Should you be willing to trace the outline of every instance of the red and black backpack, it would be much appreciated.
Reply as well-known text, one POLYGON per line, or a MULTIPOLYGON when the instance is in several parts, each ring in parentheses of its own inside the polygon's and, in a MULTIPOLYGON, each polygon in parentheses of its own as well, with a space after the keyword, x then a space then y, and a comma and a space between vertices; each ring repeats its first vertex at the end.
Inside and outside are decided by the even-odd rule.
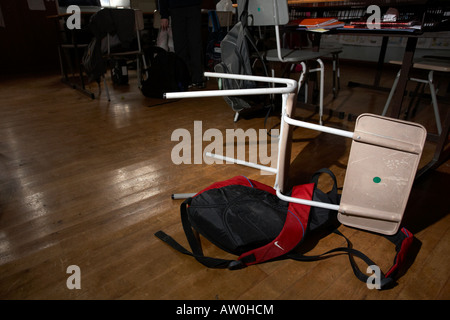
MULTIPOLYGON (((313 261, 339 254, 348 254, 355 277, 366 283, 370 276, 360 271, 352 256, 360 257, 368 266, 377 265, 361 252, 352 248, 350 242, 338 229, 337 211, 283 201, 277 197, 274 188, 239 175, 228 180, 215 183, 201 191, 191 198, 186 199, 181 205, 181 219, 184 231, 192 251, 187 250, 172 238, 162 231, 158 231, 155 235, 181 253, 193 256, 197 261, 210 268, 227 268, 233 270, 276 259, 288 258, 300 261, 313 261), (338 247, 319 255, 307 256, 297 252, 304 239, 318 233, 333 232, 345 238, 348 247, 338 247), (199 237, 193 232, 197 232, 224 251, 240 256, 235 260, 229 260, 204 256, 199 237)), ((321 169, 312 176, 311 183, 295 186, 289 194, 293 197, 335 204, 339 204, 340 196, 334 174, 329 169, 321 169), (318 178, 323 173, 329 174, 334 182, 332 189, 327 194, 317 188, 318 178)), ((395 284, 395 274, 404 260, 414 236, 403 227, 396 235, 384 236, 396 245, 396 254, 394 264, 386 274, 381 274, 380 285, 381 290, 391 287, 395 284)))

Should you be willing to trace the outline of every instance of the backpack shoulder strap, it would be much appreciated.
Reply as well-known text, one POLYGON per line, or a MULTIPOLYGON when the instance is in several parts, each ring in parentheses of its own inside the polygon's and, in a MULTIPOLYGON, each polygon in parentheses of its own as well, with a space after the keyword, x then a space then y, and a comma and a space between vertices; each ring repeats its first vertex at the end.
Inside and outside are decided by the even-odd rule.
MULTIPOLYGON (((391 236, 382 235, 387 239, 397 246, 395 247, 396 253, 393 266, 389 270, 385 275, 380 269, 380 282, 378 287, 374 286, 378 289, 388 289, 394 286, 396 283, 395 279, 398 271, 404 266, 407 253, 413 241, 413 234, 403 227, 395 234, 391 236)), ((355 262, 352 258, 352 255, 359 257, 367 263, 369 267, 377 265, 369 259, 363 254, 356 250, 352 250, 352 252, 349 252, 349 259, 352 266, 353 271, 357 278, 364 282, 368 283, 369 277, 366 273, 361 272, 358 268, 355 262)))
POLYGON ((394 259, 394 263, 393 265, 386 274, 386 277, 394 277, 398 271, 405 263, 406 256, 414 239, 414 237, 412 233, 403 226, 395 235, 389 236, 384 237, 396 245, 396 255, 394 259))
MULTIPOLYGON (((295 260, 302 261, 315 261, 335 256, 335 255, 340 253, 344 254, 348 254, 350 263, 354 274, 360 281, 367 283, 369 279, 368 275, 360 270, 353 257, 357 257, 364 261, 369 267, 377 265, 373 261, 360 251, 353 249, 351 243, 348 238, 337 229, 333 232, 343 237, 347 243, 347 247, 338 247, 321 254, 313 256, 308 256, 298 253, 289 253, 288 257, 295 260)), ((394 259, 394 264, 385 275, 381 271, 380 278, 380 286, 376 288, 381 290, 391 288, 395 283, 395 277, 399 269, 404 265, 406 256, 413 239, 413 235, 405 228, 403 228, 394 235, 390 236, 383 236, 396 245, 396 255, 394 259)))
POLYGON ((235 260, 228 260, 208 257, 204 255, 201 246, 199 238, 195 235, 187 215, 187 207, 191 202, 192 198, 188 198, 182 203, 180 207, 181 217, 183 228, 187 239, 192 250, 191 252, 185 248, 176 241, 171 237, 162 231, 155 232, 155 236, 172 247, 174 249, 184 254, 194 257, 197 261, 210 268, 226 268, 235 260))

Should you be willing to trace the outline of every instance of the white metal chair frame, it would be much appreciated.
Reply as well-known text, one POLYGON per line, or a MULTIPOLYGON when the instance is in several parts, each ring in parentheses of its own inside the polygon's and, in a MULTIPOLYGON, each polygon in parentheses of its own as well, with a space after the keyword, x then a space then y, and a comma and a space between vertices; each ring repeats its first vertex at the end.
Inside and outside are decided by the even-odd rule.
MULTIPOLYGON (((189 91, 187 92, 181 92, 165 93, 164 98, 169 99, 206 97, 227 96, 258 95, 265 95, 282 94, 282 119, 285 119, 286 107, 288 104, 292 106, 296 96, 298 84, 296 80, 272 77, 255 76, 231 74, 204 72, 205 77, 224 79, 251 80, 249 81, 272 83, 287 85, 284 87, 262 88, 241 89, 223 90, 189 91)), ((274 168, 258 164, 210 153, 206 153, 207 156, 250 167, 277 174, 276 175, 275 187, 282 197, 283 196, 279 190, 279 171, 280 155, 282 151, 280 147, 278 153, 277 167, 274 168)), ((287 134, 284 126, 281 126, 280 133, 280 140, 287 140, 287 134)), ((190 193, 185 194, 179 194, 173 195, 173 199, 183 198, 194 195, 190 193)), ((324 130, 337 130, 317 125, 316 125, 324 130)), ((324 204, 317 202, 318 207, 324 204)), ((293 198, 297 201, 302 201, 301 199, 293 198)), ((284 155, 280 156, 284 159, 284 155)))

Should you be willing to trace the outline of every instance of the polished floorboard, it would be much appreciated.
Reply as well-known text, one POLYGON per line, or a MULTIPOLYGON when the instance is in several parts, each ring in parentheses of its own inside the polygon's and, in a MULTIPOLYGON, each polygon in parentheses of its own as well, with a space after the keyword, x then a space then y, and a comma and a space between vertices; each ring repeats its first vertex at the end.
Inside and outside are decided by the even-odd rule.
MULTIPOLYGON (((0 86, 0 299, 267 299, 450 299, 450 218, 449 214, 450 160, 415 182, 404 217, 404 224, 415 236, 411 254, 408 258, 409 269, 399 278, 397 286, 387 291, 370 290, 354 276, 346 255, 314 262, 276 261, 234 271, 208 269, 191 258, 173 250, 153 235, 162 229, 187 247, 180 219, 179 208, 181 201, 170 199, 173 193, 196 192, 214 182, 241 175, 272 185, 274 175, 261 175, 259 170, 231 164, 207 164, 204 158, 194 159, 194 150, 204 150, 211 142, 203 134, 210 128, 218 129, 226 138, 226 129, 264 129, 264 117, 256 116, 233 123, 234 114, 221 97, 166 100, 145 98, 138 90, 135 77, 131 71, 129 86, 114 87, 108 79, 112 102, 106 100, 104 91, 94 100, 61 83, 59 74, 45 74, 2 77, 0 86), (193 148, 190 164, 174 164, 172 153, 180 143, 179 132, 193 148), (79 266, 81 289, 69 289, 67 283, 72 274, 67 269, 73 265, 79 266)), ((389 93, 375 90, 347 87, 348 80, 371 83, 375 72, 373 65, 341 64, 341 89, 337 98, 333 100, 328 70, 325 91, 325 107, 334 111, 325 113, 325 125, 352 131, 355 123, 350 116, 367 112, 379 114, 389 93)), ((297 129, 293 138, 291 183, 305 183, 316 169, 328 167, 337 175, 339 187, 343 184, 350 143, 344 138, 297 129)), ((385 271, 393 264, 394 246, 379 236, 344 226, 339 226, 355 248, 365 253, 385 271)), ((429 132, 436 132, 430 100, 423 97, 412 120, 423 124, 429 132)), ((341 237, 329 235, 316 243, 310 254, 317 254, 345 244, 341 237)), ((317 123, 317 114, 311 109, 298 107, 297 118, 317 123)), ((233 257, 203 240, 205 254, 217 257, 233 257)), ((385 68, 380 84, 390 88, 397 70, 385 68)), ((427 142, 420 166, 431 160, 435 144, 427 142)), ((449 106, 448 97, 439 101, 443 117, 449 106)), ((272 116, 266 125, 276 127, 277 118, 272 116)), ((442 78, 441 93, 445 92, 448 79, 442 78)), ((207 89, 217 88, 215 82, 210 78, 207 89)), ((324 178, 320 186, 325 189, 331 185, 324 178)), ((221 151, 225 152, 228 141, 224 138, 221 151)), ((89 87, 97 94, 95 83, 89 87)))

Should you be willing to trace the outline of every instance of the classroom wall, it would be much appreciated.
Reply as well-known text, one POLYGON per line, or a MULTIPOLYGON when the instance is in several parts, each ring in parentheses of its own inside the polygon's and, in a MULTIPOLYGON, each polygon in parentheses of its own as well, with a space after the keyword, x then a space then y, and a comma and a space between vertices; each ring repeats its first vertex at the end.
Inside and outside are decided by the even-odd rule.
MULTIPOLYGON (((49 19, 48 16, 57 15, 57 0, 0 0, 0 75, 22 73, 49 71, 59 71, 59 60, 57 46, 58 31, 55 19, 49 19)), ((131 4, 138 7, 147 12, 152 12, 156 7, 156 0, 131 0, 131 4)), ((207 9, 215 8, 216 0, 203 0, 203 7, 207 9)))
POLYGON ((59 65, 56 43, 56 29, 55 22, 47 18, 47 16, 56 14, 56 9, 55 0, 0 0, 0 73, 3 74, 41 70, 57 69, 59 65))

